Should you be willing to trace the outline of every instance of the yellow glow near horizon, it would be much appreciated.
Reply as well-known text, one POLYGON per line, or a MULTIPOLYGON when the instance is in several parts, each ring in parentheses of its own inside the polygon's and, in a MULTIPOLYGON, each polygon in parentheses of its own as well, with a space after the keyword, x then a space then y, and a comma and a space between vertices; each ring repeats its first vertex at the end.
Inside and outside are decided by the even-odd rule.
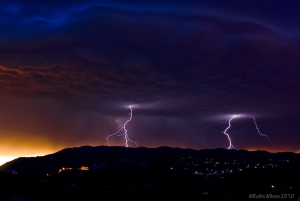
POLYGON ((36 155, 32 155, 18 156, 0 156, 0 166, 6 163, 7 162, 8 162, 20 157, 32 157, 43 156, 47 154, 34 154, 36 155))
POLYGON ((27 144, 16 143, 16 145, 12 146, 13 145, 9 146, 8 144, 0 144, 0 166, 4 164, 5 163, 20 157, 29 157, 42 156, 56 152, 57 151, 61 149, 57 148, 53 148, 46 145, 42 146, 31 146, 27 144))
POLYGON ((7 162, 14 160, 15 158, 19 158, 18 157, 8 156, 0 156, 0 166, 6 163, 7 162))
MULTIPOLYGON (((56 144, 54 145, 46 142, 46 140, 38 139, 40 140, 32 140, 32 142, 28 140, 26 141, 22 140, 18 140, 10 141, 6 139, 7 140, 3 139, 0 143, 0 166, 10 161, 20 157, 31 157, 42 156, 54 153, 68 147, 76 147, 85 146, 82 144, 67 145, 67 143, 64 147, 62 144, 56 144)), ((96 146, 97 144, 90 143, 90 146, 96 146)))
POLYGON ((0 156, 0 166, 6 163, 7 162, 8 162, 20 157, 30 157, 43 156, 51 153, 47 153, 45 154, 39 154, 29 155, 25 155, 9 156, 0 156))

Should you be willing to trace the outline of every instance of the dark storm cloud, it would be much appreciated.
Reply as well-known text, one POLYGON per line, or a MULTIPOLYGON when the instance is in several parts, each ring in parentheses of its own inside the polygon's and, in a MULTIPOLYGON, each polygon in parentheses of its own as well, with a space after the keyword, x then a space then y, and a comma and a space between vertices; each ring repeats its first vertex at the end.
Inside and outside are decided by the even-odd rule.
MULTIPOLYGON (((286 2, 276 1, 183 1, 108 1, 32 1, 28 3, 16 0, 0 3, 0 37, 0 95, 27 98, 50 98, 68 103, 72 110, 95 111, 108 114, 114 108, 136 103, 136 114, 146 117, 153 116, 177 117, 183 121, 181 128, 177 128, 171 132, 180 137, 180 132, 201 133, 195 126, 186 126, 201 121, 209 121, 200 118, 222 114, 245 113, 270 116, 276 114, 278 118, 288 116, 292 120, 299 103, 300 74, 298 68, 300 61, 299 19, 299 3, 295 1, 286 2)), ((163 126, 154 132, 167 133, 172 124, 170 120, 165 120, 167 126, 163 126)), ((210 144, 209 136, 205 144, 210 144)), ((73 116, 71 111, 67 116, 73 116)), ((151 126, 145 125, 146 130, 151 126)))

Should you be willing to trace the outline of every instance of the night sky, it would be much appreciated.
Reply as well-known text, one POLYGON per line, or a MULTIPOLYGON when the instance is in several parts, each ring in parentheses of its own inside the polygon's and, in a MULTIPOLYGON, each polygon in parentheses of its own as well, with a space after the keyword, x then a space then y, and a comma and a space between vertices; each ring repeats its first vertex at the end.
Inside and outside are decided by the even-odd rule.
MULTIPOLYGON (((47 154, 64 148, 87 145, 96 146, 105 145, 107 136, 115 132, 118 126, 127 120, 131 104, 133 111, 133 118, 126 126, 130 138, 137 142, 138 146, 149 147, 167 146, 198 149, 211 148, 227 148, 229 144, 227 137, 223 133, 229 122, 219 124, 235 114, 241 115, 230 122, 232 126, 228 131, 235 149, 300 152, 300 145, 300 12, 300 2, 296 0, 285 1, 277 0, 234 0, 230 1, 218 0, 201 1, 153 0, 138 1, 134 0, 125 1, 117 0, 102 1, 86 0, 82 1, 50 0, 37 1, 10 0, 0 2, 0 153, 2 157, 47 154), (265 140, 256 130, 253 120, 250 116, 255 116, 261 132, 268 135, 274 146, 265 140)), ((110 137, 110 144, 116 146, 124 146, 124 136, 110 137)))

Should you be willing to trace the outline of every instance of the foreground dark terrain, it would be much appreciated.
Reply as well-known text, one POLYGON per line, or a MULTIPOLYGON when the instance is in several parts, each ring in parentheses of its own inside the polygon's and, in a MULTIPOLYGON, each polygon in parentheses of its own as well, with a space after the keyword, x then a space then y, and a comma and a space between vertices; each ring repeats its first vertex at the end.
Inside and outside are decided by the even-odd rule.
POLYGON ((270 153, 263 151, 250 152, 242 150, 232 150, 220 149, 195 151, 197 150, 162 147, 153 149, 147 148, 101 147, 84 147, 65 149, 56 153, 42 157, 19 158, 0 166, 0 190, 1 200, 30 201, 42 201, 78 200, 82 201, 105 200, 223 200, 250 200, 249 196, 261 196, 259 200, 263 199, 272 200, 299 200, 300 184, 300 154, 290 153, 270 153))

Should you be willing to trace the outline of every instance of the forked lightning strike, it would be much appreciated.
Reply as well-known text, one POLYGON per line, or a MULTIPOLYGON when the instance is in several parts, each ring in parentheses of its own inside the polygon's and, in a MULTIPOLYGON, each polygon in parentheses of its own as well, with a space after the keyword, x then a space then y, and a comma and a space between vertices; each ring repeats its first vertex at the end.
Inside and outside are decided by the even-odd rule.
POLYGON ((220 124, 222 124, 227 122, 231 119, 230 118, 224 121, 219 123, 220 124))
POLYGON ((233 117, 228 120, 228 124, 229 124, 227 128, 225 129, 223 133, 226 135, 227 135, 229 141, 229 145, 228 149, 235 149, 233 145, 229 134, 225 132, 227 132, 227 131, 231 126, 231 120, 232 120, 237 116, 239 115, 234 115, 233 117))
POLYGON ((270 139, 269 139, 268 135, 261 133, 257 124, 256 121, 255 117, 251 116, 248 116, 252 118, 253 118, 254 122, 255 125, 258 132, 261 136, 266 137, 264 138, 272 144, 272 147, 274 145, 270 139))
POLYGON ((136 143, 135 144, 137 148, 137 144, 136 142, 131 140, 128 135, 127 132, 126 125, 130 120, 131 122, 132 116, 132 108, 133 107, 129 106, 131 112, 128 114, 130 117, 124 124, 119 126, 117 129, 118 129, 117 132, 114 133, 108 136, 107 137, 106 139, 109 146, 110 146, 108 139, 108 138, 116 135, 117 136, 123 136, 124 134, 125 140, 125 147, 128 147, 128 142, 136 143), (122 130, 126 131, 125 132, 121 134, 118 133, 122 130))
MULTIPOLYGON (((228 126, 224 131, 223 133, 227 136, 229 141, 229 145, 228 149, 235 149, 232 143, 230 136, 227 132, 228 130, 231 126, 231 120, 232 120, 239 115, 235 115, 229 119, 227 119, 227 120, 220 123, 220 124, 228 122, 228 126)), ((272 145, 272 146, 274 145, 270 139, 269 139, 268 135, 261 133, 257 124, 256 121, 255 117, 251 116, 248 116, 252 118, 253 118, 254 122, 254 124, 256 127, 256 129, 260 135, 264 137, 267 140, 265 141, 269 141, 272 145)))

